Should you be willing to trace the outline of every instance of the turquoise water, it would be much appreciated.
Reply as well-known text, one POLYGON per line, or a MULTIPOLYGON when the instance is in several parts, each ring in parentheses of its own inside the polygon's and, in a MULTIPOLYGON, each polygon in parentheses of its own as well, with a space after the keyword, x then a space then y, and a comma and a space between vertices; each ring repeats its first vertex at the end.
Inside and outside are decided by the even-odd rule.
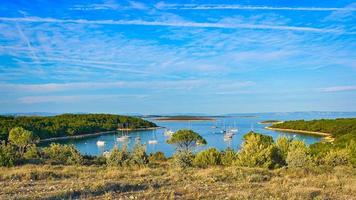
MULTIPOLYGON (((283 133, 265 129, 265 125, 257 123, 266 120, 289 120, 302 119, 309 120, 313 119, 330 118, 352 117, 356 117, 356 113, 326 112, 298 112, 296 113, 276 113, 238 114, 233 116, 218 117, 216 121, 198 121, 194 122, 182 121, 173 121, 169 122, 165 121, 157 121, 153 119, 146 119, 154 122, 160 126, 166 127, 174 131, 185 128, 191 129, 199 133, 207 140, 208 144, 197 148, 197 151, 210 147, 215 147, 221 150, 231 147, 237 150, 241 145, 243 136, 251 130, 267 135, 271 136, 275 139, 283 135, 305 141, 308 145, 320 141, 321 138, 309 135, 304 135, 295 133, 283 133), (224 123, 227 128, 236 125, 239 131, 233 137, 231 141, 224 141, 223 134, 219 133, 221 129, 214 129, 212 126, 222 127, 224 123), (253 117, 245 117, 247 116, 255 116, 253 117)), ((99 155, 106 151, 110 151, 115 145, 122 146, 123 142, 119 142, 115 139, 122 135, 122 132, 117 132, 115 133, 88 138, 74 139, 58 142, 64 144, 73 144, 82 154, 93 155, 99 155), (96 144, 97 140, 105 141, 105 146, 99 148, 96 144)), ((130 148, 134 145, 136 137, 141 137, 141 143, 146 144, 147 152, 149 153, 159 151, 164 152, 166 156, 171 156, 175 151, 174 147, 166 143, 167 137, 163 134, 165 129, 159 129, 155 131, 137 131, 129 133, 130 138, 126 143, 130 148), (148 141, 154 138, 159 142, 156 144, 148 144, 148 141)))

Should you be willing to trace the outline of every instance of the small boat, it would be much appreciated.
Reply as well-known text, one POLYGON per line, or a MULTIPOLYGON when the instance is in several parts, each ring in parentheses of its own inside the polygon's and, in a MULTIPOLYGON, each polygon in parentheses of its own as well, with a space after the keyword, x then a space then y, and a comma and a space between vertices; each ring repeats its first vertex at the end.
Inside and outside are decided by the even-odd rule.
POLYGON ((229 130, 229 131, 234 133, 238 132, 238 128, 236 126, 236 122, 234 122, 234 127, 229 130))
POLYGON ((228 131, 233 132, 235 133, 239 131, 238 130, 237 128, 233 128, 228 131))
POLYGON ((148 144, 150 144, 154 145, 158 143, 158 140, 157 142, 156 137, 155 130, 153 130, 152 135, 153 133, 153 138, 150 140, 148 140, 148 144))
POLYGON ((171 130, 167 129, 168 130, 165 130, 164 134, 165 136, 169 136, 169 137, 173 135, 175 133, 171 130))
POLYGON ((149 140, 148 143, 151 144, 157 144, 159 142, 156 140, 149 140))
POLYGON ((101 140, 97 141, 96 145, 97 143, 97 146, 101 147, 105 145, 105 141, 99 141, 101 140))
POLYGON ((122 136, 117 138, 117 141, 122 142, 127 141, 129 138, 129 136, 125 135, 122 136))

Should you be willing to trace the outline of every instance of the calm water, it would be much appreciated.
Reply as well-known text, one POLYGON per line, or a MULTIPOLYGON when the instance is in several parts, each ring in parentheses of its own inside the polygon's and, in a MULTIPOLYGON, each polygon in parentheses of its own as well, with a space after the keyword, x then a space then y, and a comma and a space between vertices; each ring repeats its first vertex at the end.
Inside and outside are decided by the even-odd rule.
MULTIPOLYGON (((202 147, 198 147, 198 150, 210 147, 215 147, 221 150, 231 147, 231 148, 238 149, 241 145, 243 136, 251 130, 271 136, 275 139, 283 135, 284 135, 305 141, 308 145, 319 141, 322 138, 308 135, 288 133, 283 133, 264 129, 265 125, 257 123, 264 120, 287 120, 302 119, 309 120, 313 119, 330 118, 352 117, 356 117, 356 113, 314 112, 299 112, 297 113, 274 113, 248 114, 248 116, 255 116, 253 117, 249 117, 245 114, 234 115, 234 117, 220 117, 215 121, 201 121, 193 122, 183 121, 179 122, 175 121, 171 122, 156 121, 153 119, 147 119, 154 122, 158 125, 165 127, 174 131, 185 128, 191 129, 199 133, 207 140, 208 144, 202 147), (233 137, 231 141, 224 141, 223 134, 217 133, 221 129, 214 129, 212 126, 222 127, 225 123, 226 128, 236 125, 238 129, 238 133, 233 137)), ((122 132, 119 132, 111 134, 103 135, 95 137, 62 141, 58 143, 65 144, 74 144, 79 151, 84 154, 97 155, 102 154, 102 152, 111 150, 116 143, 120 147, 122 142, 117 142, 116 138, 122 135, 122 132), (99 140, 105 141, 105 146, 100 148, 95 144, 99 140)), ((130 133, 130 138, 126 143, 128 144, 129 148, 133 146, 136 137, 140 137, 142 143, 145 143, 148 153, 159 151, 165 152, 166 156, 171 156, 175 151, 174 147, 166 143, 167 137, 163 135, 165 129, 160 129, 155 131, 139 131, 130 133), (159 141, 156 145, 148 144, 148 140, 152 140, 154 138, 159 141)))

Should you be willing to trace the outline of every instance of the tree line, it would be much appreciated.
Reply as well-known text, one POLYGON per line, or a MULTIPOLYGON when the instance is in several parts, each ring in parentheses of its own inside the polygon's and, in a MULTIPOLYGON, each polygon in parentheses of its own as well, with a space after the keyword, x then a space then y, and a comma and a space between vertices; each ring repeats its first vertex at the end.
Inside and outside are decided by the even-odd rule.
POLYGON ((0 140, 7 140, 10 129, 17 127, 21 127, 32 132, 37 137, 41 139, 52 138, 66 136, 70 136, 86 134, 105 131, 112 131, 121 128, 135 129, 140 128, 156 127, 156 124, 139 118, 126 116, 106 114, 65 114, 61 115, 47 117, 35 116, 0 116, 0 140))

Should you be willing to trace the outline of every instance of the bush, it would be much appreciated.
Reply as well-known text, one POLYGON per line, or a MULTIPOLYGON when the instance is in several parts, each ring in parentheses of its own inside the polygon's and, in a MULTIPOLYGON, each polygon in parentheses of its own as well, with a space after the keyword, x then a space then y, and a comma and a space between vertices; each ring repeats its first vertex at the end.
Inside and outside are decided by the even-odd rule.
POLYGON ((130 157, 130 161, 131 165, 139 166, 143 166, 147 164, 148 162, 148 157, 146 153, 146 147, 143 145, 139 143, 136 143, 134 147, 130 157))
POLYGON ((194 165, 200 167, 204 167, 217 165, 221 164, 221 160, 220 153, 216 148, 209 148, 209 149, 199 152, 195 157, 193 161, 194 165))
POLYGON ((244 141, 241 149, 238 154, 238 157, 235 163, 239 166, 250 167, 254 167, 273 168, 277 165, 280 159, 279 158, 278 150, 274 144, 272 136, 267 136, 251 132, 244 136, 244 141))
POLYGON ((289 167, 294 168, 300 168, 307 167, 311 165, 311 158, 308 147, 306 146, 304 142, 300 141, 292 141, 290 144, 287 156, 286 161, 289 167))
POLYGON ((148 158, 150 162, 159 161, 166 161, 167 159, 164 154, 163 152, 159 151, 158 152, 152 153, 148 156, 150 157, 148 158))
POLYGON ((237 156, 237 154, 233 149, 229 148, 225 150, 226 151, 221 152, 221 164, 225 166, 229 166, 233 165, 234 162, 236 162, 237 156))
POLYGON ((330 150, 326 155, 323 160, 325 165, 335 167, 335 166, 348 165, 350 164, 350 153, 348 150, 344 149, 332 149, 334 150, 330 150))
POLYGON ((172 163, 174 167, 179 167, 177 168, 184 169, 190 167, 191 167, 193 162, 194 156, 191 151, 185 150, 180 150, 175 153, 172 158, 172 163))
POLYGON ((112 150, 109 156, 106 161, 108 166, 117 167, 129 166, 130 156, 129 152, 127 150, 127 146, 123 146, 122 149, 120 149, 116 147, 112 150))
POLYGON ((82 164, 83 160, 83 158, 73 145, 62 145, 54 143, 53 142, 50 146, 43 149, 43 157, 49 161, 50 163, 57 164, 64 164, 71 165, 78 164, 82 164))
POLYGON ((14 148, 9 144, 5 144, 5 142, 4 142, 0 144, 0 167, 9 167, 13 166, 16 159, 16 152, 14 148))
POLYGON ((26 152, 25 152, 23 157, 26 159, 30 160, 31 159, 36 159, 40 158, 39 153, 39 151, 37 147, 35 146, 37 145, 32 144, 34 145, 30 145, 27 149, 26 152))

